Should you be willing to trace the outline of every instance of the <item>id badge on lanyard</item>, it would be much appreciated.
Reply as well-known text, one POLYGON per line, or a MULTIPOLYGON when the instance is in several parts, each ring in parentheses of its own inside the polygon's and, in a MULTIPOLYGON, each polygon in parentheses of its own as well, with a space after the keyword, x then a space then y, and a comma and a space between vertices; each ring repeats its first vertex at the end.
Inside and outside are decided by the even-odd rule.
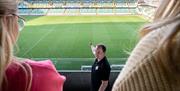
POLYGON ((95 70, 98 70, 99 68, 99 66, 97 66, 96 65, 95 70))

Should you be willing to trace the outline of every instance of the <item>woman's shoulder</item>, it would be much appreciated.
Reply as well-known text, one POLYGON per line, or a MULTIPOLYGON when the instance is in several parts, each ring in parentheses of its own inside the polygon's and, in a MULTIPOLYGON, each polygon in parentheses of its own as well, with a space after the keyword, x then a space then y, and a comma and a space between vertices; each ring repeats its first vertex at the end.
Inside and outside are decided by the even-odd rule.
POLYGON ((50 60, 37 61, 28 59, 24 59, 24 62, 28 64, 34 69, 38 69, 51 70, 56 70, 56 69, 52 61, 50 60))
MULTIPOLYGON (((10 87, 17 89, 17 85, 18 86, 20 86, 20 84, 22 84, 26 83, 25 78, 25 74, 26 66, 29 66, 31 68, 32 80, 32 84, 31 91, 50 91, 47 89, 51 89, 51 91, 58 91, 58 89, 62 89, 63 84, 66 78, 59 73, 58 72, 53 64, 51 60, 37 61, 32 60, 28 59, 27 59, 20 60, 16 60, 16 61, 11 63, 6 71, 7 76, 8 80, 8 82, 13 84, 16 83, 17 83, 16 87, 13 86, 13 85, 10 87), (39 86, 42 85, 40 86, 44 88, 37 87, 39 86), (14 79, 15 78, 17 79, 14 79)), ((18 88, 19 89, 14 91, 17 91, 22 88, 18 88)), ((12 90, 7 90, 10 91, 12 90)))
POLYGON ((6 74, 10 77, 12 76, 16 76, 20 74, 20 73, 25 74, 23 73, 27 71, 28 70, 29 72, 29 68, 31 70, 33 74, 45 74, 46 76, 47 72, 49 74, 59 75, 59 74, 51 60, 36 61, 29 59, 24 59, 18 60, 20 59, 16 59, 12 61, 11 64, 10 63, 6 70, 6 74))
POLYGON ((53 64, 51 60, 37 61, 32 60, 28 59, 26 59, 25 62, 26 63, 30 65, 32 69, 33 75, 32 90, 35 91, 38 89, 38 91, 58 91, 58 90, 62 91, 63 84, 66 78, 59 73, 58 72, 53 64), (36 87, 38 86, 36 85, 41 85, 43 88, 36 87))

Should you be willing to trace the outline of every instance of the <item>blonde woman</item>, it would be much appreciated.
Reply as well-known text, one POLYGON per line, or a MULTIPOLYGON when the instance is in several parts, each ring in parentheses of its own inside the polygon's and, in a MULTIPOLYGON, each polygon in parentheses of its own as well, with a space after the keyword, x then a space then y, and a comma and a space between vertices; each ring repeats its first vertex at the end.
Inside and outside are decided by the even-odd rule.
POLYGON ((47 60, 48 61, 42 61, 38 62, 26 59, 22 61, 21 61, 17 59, 13 55, 13 45, 15 45, 18 38, 19 31, 17 30, 21 29, 23 22, 19 25, 18 22, 23 21, 17 14, 17 5, 16 0, 0 0, 0 91, 62 91, 63 84, 65 79, 65 77, 61 76, 56 70, 51 61, 47 60))
POLYGON ((180 0, 160 0, 162 1, 159 6, 155 14, 154 19, 152 23, 144 27, 141 31, 141 37, 142 37, 140 41, 137 45, 132 52, 125 65, 125 66, 119 75, 114 84, 112 91, 180 91, 180 0))

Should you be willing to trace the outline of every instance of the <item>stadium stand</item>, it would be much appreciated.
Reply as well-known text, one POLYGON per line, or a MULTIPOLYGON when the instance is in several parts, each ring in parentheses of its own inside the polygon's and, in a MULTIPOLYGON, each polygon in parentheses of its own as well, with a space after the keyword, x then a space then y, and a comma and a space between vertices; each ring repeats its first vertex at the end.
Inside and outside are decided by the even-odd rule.
POLYGON ((32 15, 46 15, 46 14, 48 10, 49 9, 32 9, 31 13, 29 14, 32 15))
POLYGON ((136 12, 136 1, 138 0, 93 0, 95 1, 89 0, 21 0, 18 7, 19 9, 19 14, 22 15, 83 15, 88 14, 97 15, 106 14, 104 15, 128 14, 135 14, 136 12))
POLYGON ((138 3, 136 10, 138 14, 140 14, 144 16, 146 17, 144 18, 148 18, 150 21, 153 17, 153 15, 157 7, 158 2, 156 1, 149 3, 148 4, 144 2, 138 3))
POLYGON ((63 14, 65 11, 65 9, 49 9, 49 11, 47 11, 47 15, 63 15, 63 14))

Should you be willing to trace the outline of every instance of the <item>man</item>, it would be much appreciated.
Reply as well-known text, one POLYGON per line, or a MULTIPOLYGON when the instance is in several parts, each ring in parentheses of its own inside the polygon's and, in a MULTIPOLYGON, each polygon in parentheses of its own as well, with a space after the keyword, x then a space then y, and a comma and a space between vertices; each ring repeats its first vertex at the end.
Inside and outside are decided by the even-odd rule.
POLYGON ((96 45, 96 47, 93 46, 91 42, 90 44, 92 51, 96 58, 94 64, 92 65, 91 74, 91 91, 110 91, 109 88, 109 83, 108 85, 109 81, 110 71, 111 69, 108 61, 105 55, 106 53, 106 48, 105 46, 100 44, 101 45, 96 45))

